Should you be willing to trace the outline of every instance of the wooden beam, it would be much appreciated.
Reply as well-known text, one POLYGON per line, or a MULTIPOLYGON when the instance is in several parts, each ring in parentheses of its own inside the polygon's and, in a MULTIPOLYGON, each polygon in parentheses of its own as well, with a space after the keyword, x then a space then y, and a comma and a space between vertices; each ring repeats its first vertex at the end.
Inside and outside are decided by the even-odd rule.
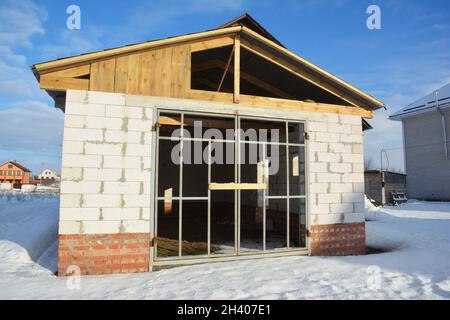
POLYGON ((229 93, 210 91, 191 89, 189 94, 189 98, 192 99, 198 100, 213 101, 229 103, 233 103, 233 93, 229 93))
POLYGON ((242 27, 242 32, 260 41, 279 52, 284 54, 298 61, 304 65, 314 70, 325 77, 330 79, 336 82, 345 87, 356 94, 362 97, 376 105, 380 107, 384 107, 384 103, 371 96, 357 88, 351 85, 339 78, 315 65, 295 54, 287 49, 272 41, 262 36, 256 32, 246 27, 242 27))
MULTIPOLYGON (((298 98, 293 96, 274 86, 264 81, 241 70, 241 78, 262 89, 267 92, 272 94, 276 97, 285 99, 298 100, 298 98)), ((226 65, 223 61, 217 59, 212 60, 199 64, 197 64, 194 72, 206 70, 211 69, 216 67, 221 69, 225 69, 226 65)), ((234 69, 228 69, 229 74, 234 74, 234 69)))
POLYGON ((53 73, 51 73, 46 74, 55 78, 59 77, 60 78, 74 78, 89 75, 90 73, 90 64, 86 64, 88 65, 83 65, 59 71, 51 72, 53 73))
POLYGON ((227 46, 232 46, 234 43, 234 39, 231 37, 227 36, 225 37, 217 38, 213 39, 196 42, 192 43, 191 46, 191 52, 196 52, 227 46))
POLYGON ((241 184, 235 183, 210 183, 209 186, 209 190, 266 190, 267 188, 267 184, 263 183, 239 183, 241 184))
MULTIPOLYGON (((240 104, 258 107, 264 107, 277 108, 289 110, 315 112, 328 113, 352 115, 360 116, 366 118, 373 118, 373 111, 358 107, 350 106, 345 106, 301 101, 272 98, 247 95, 240 94, 240 104)), ((192 99, 228 103, 233 103, 233 94, 228 93, 196 90, 191 90, 189 97, 192 99)))
POLYGON ((237 104, 240 102, 240 48, 241 50, 240 37, 238 33, 235 37, 234 54, 234 93, 233 102, 237 104))
POLYGON ((65 78, 61 78, 47 77, 46 75, 42 75, 40 81, 40 87, 41 89, 57 91, 65 91, 68 89, 78 90, 82 90, 86 91, 89 90, 89 79, 65 78))
POLYGON ((224 71, 218 86, 217 92, 220 92, 220 90, 222 86, 229 69, 231 62, 232 61, 235 49, 235 47, 233 47, 228 59, 227 63, 226 64, 224 67, 224 71))
POLYGON ((327 84, 317 79, 313 79, 313 77, 306 72, 289 63, 274 55, 261 48, 247 42, 248 41, 242 40, 242 47, 251 52, 261 57, 291 73, 298 77, 299 77, 306 81, 311 83, 316 86, 343 100, 352 105, 358 107, 362 107, 360 103, 349 97, 345 95, 336 92, 327 84))
POLYGON ((135 53, 151 49, 173 45, 189 42, 192 42, 225 35, 232 35, 242 30, 241 26, 227 28, 214 30, 164 39, 148 42, 97 52, 87 54, 38 64, 34 65, 34 69, 40 74, 51 72, 56 70, 59 68, 68 68, 80 64, 97 62, 96 61, 121 55, 135 53))
MULTIPOLYGON (((184 126, 189 127, 194 127, 196 121, 202 121, 202 128, 209 128, 230 129, 234 129, 234 120, 210 119, 206 116, 205 119, 192 119, 186 118, 184 122, 184 126)), ((167 116, 160 116, 157 124, 168 126, 181 126, 181 121, 175 118, 167 116)))

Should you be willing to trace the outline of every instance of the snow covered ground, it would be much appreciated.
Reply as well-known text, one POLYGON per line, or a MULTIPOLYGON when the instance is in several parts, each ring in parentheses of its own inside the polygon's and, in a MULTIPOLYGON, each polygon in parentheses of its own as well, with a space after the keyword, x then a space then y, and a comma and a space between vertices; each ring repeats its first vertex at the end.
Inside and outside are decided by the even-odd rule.
POLYGON ((368 244, 372 247, 389 251, 384 253, 353 257, 298 257, 276 258, 189 266, 145 274, 81 277, 81 289, 70 290, 75 282, 71 279, 62 279, 54 276, 56 265, 56 234, 59 198, 50 196, 27 196, 20 199, 14 198, 10 199, 0 196, 0 299, 7 299, 450 299, 450 203, 431 203, 412 201, 402 206, 381 209, 369 208, 367 215, 371 221, 367 223, 368 244))

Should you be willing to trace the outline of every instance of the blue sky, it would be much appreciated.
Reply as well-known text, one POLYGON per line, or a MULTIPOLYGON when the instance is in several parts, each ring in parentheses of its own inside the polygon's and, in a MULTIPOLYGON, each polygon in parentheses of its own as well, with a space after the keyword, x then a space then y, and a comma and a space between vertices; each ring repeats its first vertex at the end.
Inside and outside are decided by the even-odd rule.
POLYGON ((114 1, 62 1, 0 0, 0 116, 1 120, 0 135, 4 138, 0 144, 0 161, 16 160, 29 167, 36 173, 47 166, 59 172, 63 121, 63 112, 53 108, 52 100, 40 89, 30 70, 32 64, 57 58, 143 41, 211 29, 247 11, 292 51, 387 103, 388 111, 377 111, 375 119, 371 121, 375 129, 365 135, 366 158, 378 165, 380 148, 395 149, 388 152, 392 169, 403 169, 401 127, 398 123, 387 120, 387 115, 442 86, 450 81, 450 2, 446 0, 423 1, 419 0, 332 0, 276 1, 268 0, 248 1, 244 0, 114 1), (72 4, 80 5, 82 17, 81 30, 66 30, 66 8, 72 4), (371 4, 380 5, 382 14, 382 30, 370 30, 366 28, 367 8, 371 4))

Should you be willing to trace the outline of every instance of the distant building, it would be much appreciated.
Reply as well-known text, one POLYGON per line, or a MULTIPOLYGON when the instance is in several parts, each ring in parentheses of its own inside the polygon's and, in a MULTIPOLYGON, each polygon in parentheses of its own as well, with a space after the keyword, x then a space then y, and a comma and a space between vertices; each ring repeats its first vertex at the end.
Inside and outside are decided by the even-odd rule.
POLYGON ((400 193, 407 194, 406 184, 406 180, 407 176, 405 174, 393 172, 385 171, 381 172, 378 170, 367 170, 364 175, 365 179, 365 193, 370 199, 374 200, 376 205, 392 204, 394 201, 393 195, 400 193))
POLYGON ((427 200, 450 200, 450 159, 449 150, 450 146, 449 142, 450 138, 450 84, 447 85, 411 104, 402 110, 390 116, 392 120, 402 121, 403 126, 405 165, 407 175, 407 186, 409 198, 423 199, 427 200))
POLYGON ((49 169, 45 169, 40 175, 37 176, 38 180, 47 180, 56 181, 56 182, 60 180, 60 178, 56 172, 49 169))
POLYGON ((0 166, 0 183, 7 183, 11 184, 11 188, 20 188, 24 184, 29 184, 30 182, 31 171, 25 167, 14 161, 9 161, 11 162, 7 162, 0 166))

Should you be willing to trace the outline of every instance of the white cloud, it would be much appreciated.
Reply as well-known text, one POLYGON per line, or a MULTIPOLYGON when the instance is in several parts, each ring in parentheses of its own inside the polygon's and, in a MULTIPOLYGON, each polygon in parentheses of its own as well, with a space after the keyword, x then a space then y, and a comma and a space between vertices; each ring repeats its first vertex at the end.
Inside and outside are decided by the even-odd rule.
POLYGON ((102 28, 91 26, 87 26, 79 30, 74 30, 62 29, 59 34, 57 39, 52 43, 47 43, 39 47, 38 49, 41 54, 42 59, 47 60, 51 60, 59 58, 77 55, 87 53, 104 49, 104 45, 101 39, 105 37, 106 34, 102 28))
POLYGON ((28 98, 45 99, 44 94, 40 91, 31 71, 27 65, 27 58, 22 54, 16 52, 22 48, 28 49, 32 47, 32 43, 31 39, 35 36, 45 34, 43 24, 47 16, 46 10, 29 0, 5 0, 0 3, 0 35, 0 95, 3 99, 20 98, 28 98))
POLYGON ((43 23, 47 17, 47 13, 45 9, 30 0, 3 0, 0 4, 0 21, 3 21, 0 25, 0 44, 14 46, 26 47, 30 48, 32 45, 30 38, 36 35, 42 35, 46 32, 43 27, 43 23))
POLYGON ((0 136, 8 138, 2 140, 2 146, 0 152, 0 161, 17 160, 25 165, 35 169, 39 168, 42 161, 51 165, 58 170, 60 160, 62 140, 63 124, 64 115, 61 110, 47 106, 46 104, 34 101, 20 101, 12 104, 10 109, 0 110, 0 119, 2 119, 2 124, 0 127, 0 136))
MULTIPOLYGON (((142 41, 144 37, 155 32, 164 29, 170 32, 167 28, 161 28, 161 26, 173 25, 177 23, 182 23, 183 19, 188 19, 197 14, 201 14, 205 16, 232 12, 240 14, 244 6, 244 0, 168 0, 164 1, 146 1, 132 7, 127 14, 121 27, 114 36, 115 42, 127 42, 142 41)), ((185 30, 185 32, 196 32, 200 30, 185 30)), ((173 34, 168 35, 166 36, 173 36, 173 34)))

